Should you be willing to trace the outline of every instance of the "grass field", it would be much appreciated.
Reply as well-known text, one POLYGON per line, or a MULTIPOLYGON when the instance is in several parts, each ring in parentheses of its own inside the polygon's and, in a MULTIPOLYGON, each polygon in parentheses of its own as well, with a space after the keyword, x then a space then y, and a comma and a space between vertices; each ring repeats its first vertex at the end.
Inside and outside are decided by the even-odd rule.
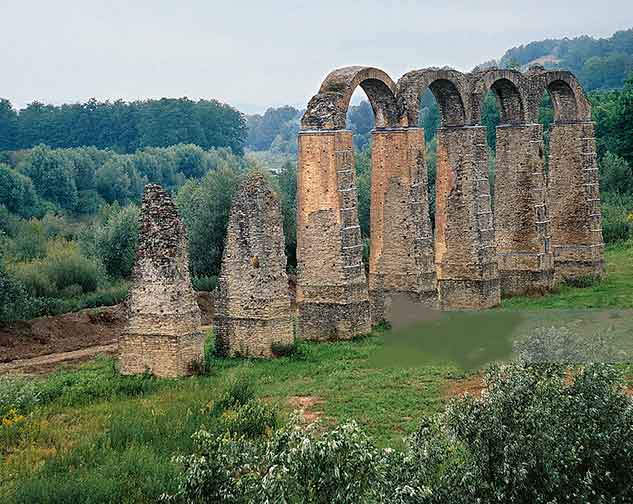
MULTIPOLYGON (((212 406, 232 383, 238 380, 252 383, 258 396, 278 412, 282 420, 295 409, 304 407, 308 418, 319 418, 326 424, 356 419, 380 446, 400 446, 403 436, 415 430, 421 417, 441 410, 451 383, 473 373, 449 362, 413 366, 396 363, 379 367, 372 356, 384 349, 386 337, 382 331, 377 331, 370 336, 349 342, 319 344, 300 342, 294 355, 270 361, 224 360, 211 358, 209 375, 180 380, 157 380, 148 376, 120 377, 111 359, 99 359, 78 369, 58 372, 38 382, 39 404, 24 413, 19 432, 0 447, 0 502, 154 502, 162 492, 174 490, 177 468, 171 460, 174 454, 188 451, 191 446, 191 434, 201 427, 217 423, 212 406)), ((558 293, 540 298, 516 298, 504 301, 498 312, 516 310, 555 321, 568 312, 570 324, 587 325, 581 318, 591 311, 574 311, 581 308, 633 310, 633 246, 620 245, 606 250, 607 278, 598 284, 583 289, 563 286, 558 293)), ((606 318, 609 326, 629 335, 629 317, 614 315, 606 318)))

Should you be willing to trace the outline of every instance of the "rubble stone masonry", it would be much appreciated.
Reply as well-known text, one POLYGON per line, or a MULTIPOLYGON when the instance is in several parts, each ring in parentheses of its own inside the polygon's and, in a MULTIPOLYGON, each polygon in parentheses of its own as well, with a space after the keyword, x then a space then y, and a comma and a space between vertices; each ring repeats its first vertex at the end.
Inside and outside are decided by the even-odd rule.
POLYGON ((437 288, 436 284, 432 232, 429 213, 428 190, 428 180, 425 161, 424 131, 419 128, 391 128, 374 130, 372 137, 371 210, 371 239, 369 265, 369 292, 371 304, 372 325, 387 319, 392 299, 403 296, 415 303, 420 303, 429 308, 437 308, 437 288))
POLYGON ((318 131, 304 130, 299 133, 297 211, 297 280, 298 336, 305 339, 316 340, 347 339, 370 331, 370 316, 368 292, 362 254, 363 247, 358 218, 354 157, 351 130, 326 130, 318 131))
POLYGON ((226 356, 272 357, 274 344, 289 345, 294 342, 294 330, 290 307, 283 228, 279 196, 272 189, 262 173, 254 172, 246 176, 232 203, 219 282, 214 327, 216 338, 216 352, 226 356))
POLYGON ((599 178, 595 142, 594 125, 590 122, 578 122, 574 123, 555 123, 551 126, 548 194, 549 198, 552 230, 552 243, 557 279, 587 277, 600 277, 604 274, 603 245, 599 187, 599 178))
POLYGON ((519 295, 529 293, 544 293, 552 288, 554 273, 554 266, 550 243, 550 222, 546 198, 546 181, 543 165, 543 129, 539 123, 519 126, 498 126, 496 132, 496 167, 494 201, 497 258, 502 295, 519 295))
POLYGON ((492 307, 500 303, 500 287, 496 259, 494 223, 491 207, 487 157, 486 130, 483 126, 471 127, 445 127, 438 130, 437 143, 436 207, 435 224, 435 256, 441 309, 479 309, 492 307))
POLYGON ((151 184, 146 186, 142 204, 139 241, 129 298, 129 313, 127 326, 119 341, 119 358, 121 374, 133 374, 148 371, 159 377, 174 377, 189 374, 191 362, 202 359, 203 338, 200 326, 200 313, 191 283, 188 262, 188 250, 186 232, 170 196, 160 186, 151 184))

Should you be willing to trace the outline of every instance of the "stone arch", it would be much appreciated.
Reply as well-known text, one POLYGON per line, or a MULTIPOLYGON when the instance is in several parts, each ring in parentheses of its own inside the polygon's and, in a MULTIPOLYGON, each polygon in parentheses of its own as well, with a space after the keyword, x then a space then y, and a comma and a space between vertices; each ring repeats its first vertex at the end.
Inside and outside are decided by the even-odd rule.
POLYGON ((555 122, 560 123, 586 122, 591 121, 591 106, 581 85, 573 74, 568 71, 547 71, 540 67, 532 67, 528 73, 530 77, 535 95, 533 101, 531 114, 534 121, 538 120, 538 107, 545 92, 549 92, 554 108, 555 122))
POLYGON ((396 85, 393 81, 384 71, 373 67, 351 66, 337 69, 331 72, 324 80, 317 94, 313 96, 302 119, 302 128, 308 130, 330 130, 345 129, 347 112, 351 98, 355 90, 359 85, 365 91, 374 112, 376 128, 397 127, 399 115, 396 99, 396 85))
POLYGON ((398 104, 402 113, 400 124, 405 127, 417 127, 419 119, 419 105, 422 94, 429 88, 437 101, 441 114, 442 126, 462 126, 467 124, 467 113, 468 109, 467 96, 468 83, 465 75, 455 70, 449 69, 422 69, 408 72, 398 80, 397 88, 398 104))
POLYGON ((478 124, 481 119, 481 107, 488 91, 492 90, 495 94, 500 114, 500 124, 504 125, 509 124, 515 125, 529 122, 527 116, 529 96, 529 84, 525 77, 519 72, 514 70, 491 69, 471 74, 471 120, 473 124, 478 124))

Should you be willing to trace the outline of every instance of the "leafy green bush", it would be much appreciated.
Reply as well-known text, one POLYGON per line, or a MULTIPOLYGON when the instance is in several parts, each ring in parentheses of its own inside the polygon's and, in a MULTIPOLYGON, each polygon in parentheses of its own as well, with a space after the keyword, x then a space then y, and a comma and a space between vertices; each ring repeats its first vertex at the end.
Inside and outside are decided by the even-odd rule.
POLYGON ((2 255, 0 253, 0 321, 10 321, 29 318, 32 312, 32 303, 25 288, 13 275, 6 271, 2 255))
MULTIPOLYGON (((490 369, 485 378, 486 389, 479 398, 467 396, 453 400, 445 413, 423 421, 419 431, 408 439, 402 451, 377 449, 354 422, 324 431, 316 425, 306 427, 294 421, 266 436, 246 437, 243 432, 213 433, 204 429, 196 434, 194 454, 176 459, 183 467, 178 493, 171 498, 191 502, 226 502, 381 503, 470 504, 474 502, 561 503, 599 502, 628 504, 633 480, 633 402, 623 391, 621 373, 611 365, 589 365, 570 374, 564 367, 555 365, 531 365, 519 363, 490 369)), ((236 404, 243 395, 240 386, 228 394, 225 404, 236 404)))

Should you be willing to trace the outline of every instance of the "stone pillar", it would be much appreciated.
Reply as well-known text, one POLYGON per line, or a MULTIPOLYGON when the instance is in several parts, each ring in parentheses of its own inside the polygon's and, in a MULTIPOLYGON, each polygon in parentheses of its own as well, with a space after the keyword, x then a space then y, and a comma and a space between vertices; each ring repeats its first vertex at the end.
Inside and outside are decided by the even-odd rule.
POLYGON ((273 357, 273 344, 290 345, 294 340, 286 266, 285 245, 279 197, 272 189, 261 173, 254 172, 246 176, 232 203, 218 286, 218 293, 214 318, 214 330, 216 337, 216 349, 219 354, 227 356, 273 357))
POLYGON ((420 303, 430 308, 437 308, 437 298, 432 231, 430 222, 428 196, 428 180, 425 162, 424 130, 420 128, 374 129, 372 137, 371 224, 371 240, 369 264, 369 290, 371 306, 372 324, 379 323, 387 318, 392 297, 403 296, 415 303, 420 303))
POLYGON ((594 131, 594 124, 590 122, 552 124, 550 142, 548 191, 551 220, 551 230, 556 279, 591 277, 601 277, 604 271, 604 266, 599 181, 594 131))
POLYGON ((485 127, 447 127, 438 129, 437 140, 436 212, 435 221, 435 257, 440 303, 442 309, 479 309, 492 307, 500 303, 500 288, 496 261, 495 238, 488 177, 486 131, 485 127))
POLYGON ((159 377, 174 377, 188 374, 192 362, 202 360, 203 340, 200 313, 190 279, 186 230, 170 197, 159 185, 146 185, 142 204, 139 241, 129 298, 129 315, 126 329, 119 340, 119 357, 121 373, 126 374, 149 372, 159 377))
POLYGON ((502 295, 519 295, 529 293, 544 293, 552 288, 554 270, 552 253, 550 247, 550 223, 546 201, 546 183, 543 162, 543 129, 539 123, 517 126, 499 126, 496 130, 496 169, 494 193, 494 210, 497 259, 502 295))
POLYGON ((362 257, 363 245, 358 222, 355 171, 351 130, 333 130, 329 131, 301 131, 299 135, 297 209, 297 259, 298 263, 297 300, 299 314, 298 333, 301 338, 314 340, 347 339, 370 331, 369 303, 367 285, 362 257))

